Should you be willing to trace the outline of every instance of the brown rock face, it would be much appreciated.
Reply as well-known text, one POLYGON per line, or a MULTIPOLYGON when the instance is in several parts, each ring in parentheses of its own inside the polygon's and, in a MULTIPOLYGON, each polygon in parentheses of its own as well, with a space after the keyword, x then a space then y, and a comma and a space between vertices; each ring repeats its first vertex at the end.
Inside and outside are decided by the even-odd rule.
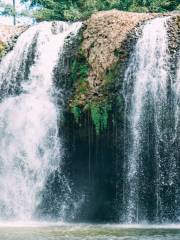
POLYGON ((16 36, 22 33, 26 28, 26 27, 19 26, 17 27, 5 25, 0 25, 0 40, 5 43, 6 42, 11 39, 11 38, 16 36))
POLYGON ((27 29, 27 26, 20 26, 16 27, 7 25, 4 25, 0 24, 0 58, 10 49, 11 49, 15 42, 15 41, 19 35, 27 29))
POLYGON ((111 69, 114 64, 118 61, 118 57, 115 55, 115 51, 121 48, 122 43, 124 42, 130 32, 137 26, 144 21, 152 18, 158 15, 156 14, 132 13, 128 12, 124 12, 116 10, 112 10, 110 11, 105 11, 94 14, 86 23, 86 29, 83 34, 84 38, 82 45, 84 51, 91 69, 88 79, 91 88, 96 89, 103 83, 103 78, 107 70, 111 69))

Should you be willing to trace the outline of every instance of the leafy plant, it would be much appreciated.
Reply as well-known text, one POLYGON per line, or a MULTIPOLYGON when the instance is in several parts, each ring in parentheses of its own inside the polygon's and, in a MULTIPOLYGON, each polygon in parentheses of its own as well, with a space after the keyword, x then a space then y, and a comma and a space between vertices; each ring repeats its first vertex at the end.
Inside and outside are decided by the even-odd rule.
MULTIPOLYGON (((34 15, 38 21, 47 20, 75 20, 84 19, 90 16, 92 13, 103 10, 109 10, 115 8, 121 10, 127 11, 146 12, 160 12, 171 11, 179 8, 179 4, 180 4, 179 0, 31 0, 31 6, 36 8, 34 15)), ((26 2, 29 0, 22 0, 22 2, 26 2)))
POLYGON ((79 120, 81 113, 81 109, 77 106, 72 106, 71 111, 73 113, 76 123, 80 122, 79 121, 79 120))
POLYGON ((98 136, 100 132, 101 131, 107 128, 108 122, 108 116, 109 112, 111 109, 111 105, 105 102, 100 102, 102 103, 95 102, 97 103, 91 103, 90 106, 91 116, 93 123, 95 126, 96 132, 98 136))

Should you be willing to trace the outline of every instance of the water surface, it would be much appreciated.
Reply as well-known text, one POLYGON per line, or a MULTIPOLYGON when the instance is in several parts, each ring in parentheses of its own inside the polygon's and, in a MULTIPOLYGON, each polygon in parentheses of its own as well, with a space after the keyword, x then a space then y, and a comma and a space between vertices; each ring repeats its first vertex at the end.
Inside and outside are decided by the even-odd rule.
POLYGON ((42 225, 36 225, 34 224, 30 225, 0 225, 0 240, 180 240, 180 225, 158 226, 148 226, 116 225, 81 225, 83 224, 75 225, 50 225, 46 224, 42 225))

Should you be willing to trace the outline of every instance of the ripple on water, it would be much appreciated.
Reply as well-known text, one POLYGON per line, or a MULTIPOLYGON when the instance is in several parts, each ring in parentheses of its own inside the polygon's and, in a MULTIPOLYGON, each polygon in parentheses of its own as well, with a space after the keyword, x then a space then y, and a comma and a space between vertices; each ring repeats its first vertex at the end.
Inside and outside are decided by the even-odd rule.
POLYGON ((178 225, 122 225, 95 225, 79 224, 75 225, 73 224, 51 223, 44 222, 40 224, 35 222, 21 224, 20 223, 6 224, 0 224, 0 240, 180 240, 180 226, 178 225))

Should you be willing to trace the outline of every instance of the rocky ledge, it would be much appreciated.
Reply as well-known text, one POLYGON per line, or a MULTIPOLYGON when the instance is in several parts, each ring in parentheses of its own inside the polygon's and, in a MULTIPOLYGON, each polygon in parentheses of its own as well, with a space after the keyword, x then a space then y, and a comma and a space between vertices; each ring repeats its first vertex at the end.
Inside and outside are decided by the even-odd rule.
POLYGON ((116 10, 109 11, 104 11, 94 14, 85 22, 80 41, 78 45, 79 47, 72 65, 73 66, 71 72, 74 83, 74 93, 70 100, 69 106, 77 121, 82 113, 89 111, 95 124, 98 122, 97 132, 99 130, 99 126, 106 126, 107 124, 108 112, 110 112, 115 101, 112 96, 117 94, 118 88, 122 81, 125 68, 128 60, 141 30, 140 26, 146 21, 156 17, 171 16, 173 28, 176 33, 179 26, 179 13, 162 14, 146 13, 138 13, 124 12, 116 10))
POLYGON ((115 54, 115 51, 121 48, 122 44, 126 39, 129 33, 131 33, 135 27, 136 27, 141 23, 156 16, 156 14, 132 13, 128 12, 124 12, 116 10, 110 11, 105 11, 92 15, 90 19, 86 23, 86 29, 83 34, 84 41, 83 39, 82 47, 88 60, 91 69, 89 73, 88 80, 91 87, 96 88, 102 83, 105 74, 107 70, 112 68, 113 65, 117 62, 118 58, 115 54))
POLYGON ((18 37, 21 33, 27 29, 27 26, 20 26, 16 27, 7 25, 4 25, 0 24, 0 58, 13 47, 18 37))
MULTIPOLYGON (((77 42, 75 48, 70 51, 70 56, 65 52, 65 56, 70 62, 67 73, 63 73, 69 78, 71 83, 69 88, 71 93, 67 98, 69 99, 67 108, 67 112, 73 114, 78 125, 81 121, 81 116, 86 115, 90 116, 95 126, 97 133, 107 126, 109 115, 117 101, 117 93, 121 87, 123 79, 124 71, 126 68, 128 60, 138 37, 141 32, 141 28, 140 27, 144 22, 156 17, 162 17, 165 15, 171 16, 171 22, 169 25, 169 41, 170 49, 172 52, 172 61, 177 63, 178 54, 176 54, 179 44, 180 14, 177 12, 165 14, 143 13, 136 13, 124 12, 116 10, 109 11, 104 11, 94 14, 86 21, 80 33, 77 37, 77 42)), ((13 47, 19 35, 28 28, 27 26, 19 27, 0 25, 0 58, 9 50, 13 47)))

